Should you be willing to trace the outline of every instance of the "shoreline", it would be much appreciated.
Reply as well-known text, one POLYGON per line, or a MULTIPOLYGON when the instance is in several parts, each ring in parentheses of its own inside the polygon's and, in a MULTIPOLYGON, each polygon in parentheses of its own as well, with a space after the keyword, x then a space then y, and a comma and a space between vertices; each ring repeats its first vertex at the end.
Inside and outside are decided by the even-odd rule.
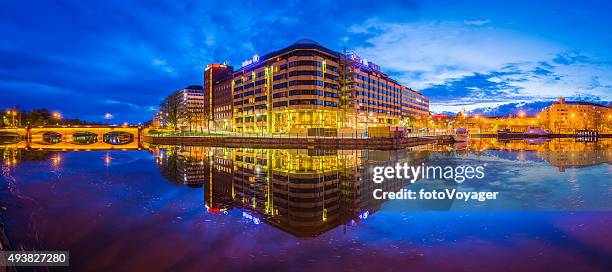
MULTIPOLYGON (((159 145, 177 145, 200 146, 226 147, 235 148, 243 147, 254 148, 286 148, 309 149, 363 149, 394 150, 426 144, 435 143, 454 143, 453 137, 449 135, 395 138, 346 138, 324 137, 306 137, 302 138, 280 137, 262 137, 226 136, 222 137, 218 136, 161 136, 141 135, 140 141, 148 144, 159 145)), ((527 137, 517 138, 499 137, 495 134, 473 134, 469 137, 478 138, 496 138, 499 140, 526 140, 536 138, 554 139, 557 138, 582 138, 572 134, 555 134, 539 137, 527 137)), ((611 134, 600 134, 598 138, 612 138, 611 134)))
POLYGON ((517 139, 546 138, 552 139, 557 138, 612 138, 612 134, 598 134, 598 136, 579 136, 576 134, 558 134, 538 135, 523 133, 518 133, 512 136, 505 136, 499 137, 497 133, 488 133, 484 134, 470 134, 470 137, 479 138, 487 138, 510 139, 517 139))
POLYGON ((452 136, 411 137, 401 138, 331 138, 322 137, 318 138, 296 138, 252 137, 217 137, 195 136, 147 136, 143 135, 140 140, 148 144, 169 145, 192 145, 197 146, 204 145, 208 146, 229 147, 270 148, 286 148, 309 149, 366 149, 393 150, 442 141, 445 142, 453 142, 452 136))
POLYGON ((4 213, 5 215, 5 210, 3 207, 1 212, 0 210, 0 251, 6 251, 11 250, 11 248, 9 240, 7 235, 6 234, 5 226, 3 218, 4 213))

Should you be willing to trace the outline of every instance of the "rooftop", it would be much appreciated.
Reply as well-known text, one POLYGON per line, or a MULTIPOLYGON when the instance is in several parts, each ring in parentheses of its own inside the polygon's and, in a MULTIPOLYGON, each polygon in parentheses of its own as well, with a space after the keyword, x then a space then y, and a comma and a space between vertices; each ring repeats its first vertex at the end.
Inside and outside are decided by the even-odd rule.
POLYGON ((567 101, 563 100, 562 102, 560 101, 556 101, 552 104, 559 104, 578 105, 593 106, 602 107, 608 107, 610 106, 598 104, 590 102, 582 101, 567 101))
POLYGON ((311 45, 323 47, 322 45, 317 42, 313 40, 304 38, 299 40, 292 44, 295 45, 311 45))
POLYGON ((292 44, 286 47, 266 54, 260 57, 260 61, 246 66, 242 67, 235 71, 236 72, 247 69, 250 69, 258 67, 264 63, 268 59, 272 57, 280 55, 291 51, 297 49, 315 49, 329 54, 333 56, 340 57, 341 54, 325 47, 319 43, 313 40, 304 38, 299 40, 292 44))
POLYGON ((203 86, 201 85, 191 85, 185 88, 184 89, 200 90, 203 90, 203 86))

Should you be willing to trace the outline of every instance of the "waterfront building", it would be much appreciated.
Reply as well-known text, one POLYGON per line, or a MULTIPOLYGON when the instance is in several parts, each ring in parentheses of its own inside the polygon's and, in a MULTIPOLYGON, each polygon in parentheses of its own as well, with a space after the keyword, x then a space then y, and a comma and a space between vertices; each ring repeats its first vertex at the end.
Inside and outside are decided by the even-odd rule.
POLYGON ((337 135, 346 131, 360 133, 371 127, 400 125, 402 118, 410 118, 416 116, 427 116, 429 112, 429 101, 427 97, 399 83, 381 71, 379 66, 352 53, 342 53, 331 50, 311 40, 304 39, 282 49, 260 56, 256 55, 244 62, 242 67, 232 73, 231 82, 221 81, 220 84, 229 85, 232 99, 232 121, 230 127, 234 132, 285 133, 305 135, 337 135))
POLYGON ((611 131, 612 117, 612 111, 610 107, 589 102, 573 101, 567 101, 563 98, 559 98, 555 103, 544 109, 539 115, 543 120, 546 127, 554 133, 563 134, 572 134, 579 130, 583 130, 598 131, 602 133, 611 131))
POLYGON ((206 127, 223 130, 231 130, 232 109, 232 100, 233 102, 231 86, 233 67, 225 64, 209 64, 204 71, 204 109, 203 113, 207 121, 206 127))
POLYGON ((505 129, 515 132, 523 132, 527 131, 529 127, 540 127, 545 128, 540 116, 526 116, 522 113, 505 116, 493 116, 491 117, 479 115, 465 116, 459 116, 455 123, 455 127, 460 127, 467 128, 470 134, 493 134, 500 130, 505 129))
POLYGON ((475 115, 467 116, 463 114, 458 115, 455 120, 450 121, 446 119, 433 118, 436 126, 443 127, 451 121, 455 127, 464 127, 468 129, 470 133, 483 134, 493 134, 502 129, 508 129, 514 132, 524 132, 530 128, 541 128, 555 134, 575 134, 579 131, 596 131, 601 134, 612 133, 612 110, 607 106, 588 102, 576 101, 567 101, 563 98, 559 98, 558 100, 542 110, 536 115, 532 116, 528 116, 523 112, 518 111, 515 115, 490 117, 479 115, 475 115))
POLYGON ((202 85, 192 85, 174 92, 161 102, 160 104, 158 113, 155 115, 157 119, 154 123, 158 124, 162 127, 168 127, 183 131, 190 130, 194 130, 198 128, 202 128, 205 124, 204 111, 204 93, 202 85))

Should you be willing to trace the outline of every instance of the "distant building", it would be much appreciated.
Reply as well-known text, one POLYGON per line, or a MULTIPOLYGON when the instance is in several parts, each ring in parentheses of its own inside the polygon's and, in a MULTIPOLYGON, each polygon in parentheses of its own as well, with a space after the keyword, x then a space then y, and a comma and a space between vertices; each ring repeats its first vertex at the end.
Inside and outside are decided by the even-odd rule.
POLYGON ((526 116, 525 113, 520 112, 514 115, 490 117, 475 115, 465 117, 464 115, 458 116, 454 126, 468 128, 471 133, 495 133, 499 130, 504 129, 508 129, 514 132, 524 132, 531 128, 542 128, 556 134, 574 134, 578 131, 596 131, 599 133, 612 133, 612 111, 610 107, 589 102, 571 101, 567 101, 563 98, 559 98, 556 102, 545 108, 541 112, 535 116, 526 116))
POLYGON ((601 132, 609 131, 612 120, 611 116, 612 112, 608 106, 601 105, 588 102, 567 101, 563 98, 559 98, 555 103, 544 109, 539 115, 543 121, 544 126, 554 133, 567 134, 571 134, 576 132, 576 130, 597 130, 601 132))
POLYGON ((200 85, 192 85, 174 92, 160 103, 159 110, 155 116, 156 119, 154 123, 159 124, 159 126, 173 128, 180 130, 193 130, 198 129, 205 125, 206 121, 204 116, 205 104, 203 87, 200 85))

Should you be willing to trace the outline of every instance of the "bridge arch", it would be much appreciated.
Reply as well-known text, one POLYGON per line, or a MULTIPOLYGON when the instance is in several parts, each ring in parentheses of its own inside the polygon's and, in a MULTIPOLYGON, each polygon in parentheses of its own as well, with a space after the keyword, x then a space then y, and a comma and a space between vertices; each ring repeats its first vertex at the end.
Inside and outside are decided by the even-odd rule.
POLYGON ((46 131, 41 133, 42 137, 42 142, 48 144, 57 144, 62 142, 63 140, 63 135, 57 132, 51 131, 46 131))
POLYGON ((103 134, 103 142, 108 144, 115 145, 123 145, 128 144, 133 142, 134 140, 135 135, 131 133, 124 131, 112 131, 103 134))
POLYGON ((121 148, 122 149, 135 149, 139 147, 139 143, 140 127, 130 126, 103 126, 86 125, 82 126, 42 126, 25 129, 11 129, 11 131, 16 131, 22 134, 22 142, 27 146, 34 149, 54 149, 67 150, 72 149, 97 150, 121 148), (57 134, 48 134, 45 138, 44 134, 52 132, 57 134))
POLYGON ((92 132, 86 131, 77 131, 72 134, 72 140, 71 142, 75 144, 84 145, 94 144, 94 143, 98 142, 98 134, 92 132))
POLYGON ((0 131, 0 144, 14 144, 19 142, 22 141, 23 136, 20 133, 11 131, 0 131))

